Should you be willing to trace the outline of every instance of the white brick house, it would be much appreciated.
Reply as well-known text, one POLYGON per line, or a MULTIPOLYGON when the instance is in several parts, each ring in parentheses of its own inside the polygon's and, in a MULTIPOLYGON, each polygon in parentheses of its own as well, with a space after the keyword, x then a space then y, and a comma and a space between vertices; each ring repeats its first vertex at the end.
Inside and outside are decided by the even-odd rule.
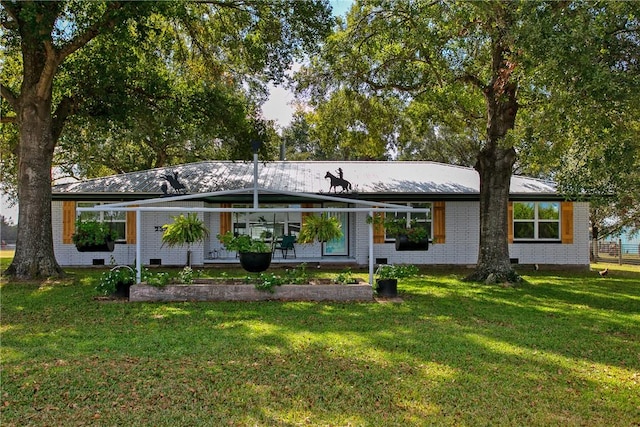
MULTIPOLYGON (((55 255, 62 266, 109 264, 133 264, 136 258, 136 243, 140 241, 140 256, 142 265, 185 265, 187 249, 161 247, 161 226, 171 222, 177 211, 170 212, 152 208, 194 208, 209 227, 212 235, 205 243, 192 248, 194 265, 237 262, 235 253, 226 253, 216 238, 216 234, 229 230, 268 238, 297 233, 308 212, 294 212, 295 208, 355 208, 362 201, 412 205, 423 209, 423 213, 411 213, 429 232, 433 242, 426 251, 395 251, 394 236, 386 236, 382 228, 376 226, 373 235, 373 258, 376 263, 405 263, 435 265, 473 265, 477 262, 479 241, 479 180, 476 170, 430 162, 271 162, 258 164, 259 206, 287 210, 287 212, 214 212, 216 208, 250 208, 254 202, 254 164, 246 162, 209 161, 125 174, 54 186, 52 205, 55 255), (113 252, 78 252, 71 240, 78 207, 123 202, 148 203, 152 198, 156 203, 146 205, 137 225, 135 212, 118 212, 109 221, 121 234, 113 252), (340 193, 343 187, 331 188, 327 172, 337 176, 339 168, 351 185, 350 190, 340 193), (185 188, 179 192, 173 191, 169 177, 176 177, 185 188), (174 201, 172 196, 187 192, 185 200, 174 201), (345 200, 322 200, 328 194, 345 200)), ((557 192, 554 183, 514 175, 511 182, 508 231, 510 256, 513 263, 564 266, 589 268, 588 202, 569 201, 557 192)), ((283 260, 275 252, 273 262, 303 262, 368 264, 370 235, 367 212, 336 212, 343 225, 344 237, 341 241, 296 246, 296 258, 283 260)), ((92 214, 107 217, 107 212, 92 214)))

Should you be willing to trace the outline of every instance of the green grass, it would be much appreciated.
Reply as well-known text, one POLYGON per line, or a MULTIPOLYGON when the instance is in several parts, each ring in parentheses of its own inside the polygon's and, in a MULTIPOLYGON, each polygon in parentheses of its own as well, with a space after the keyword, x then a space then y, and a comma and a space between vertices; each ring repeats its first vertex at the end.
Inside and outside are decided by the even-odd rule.
POLYGON ((195 425, 280 426, 312 425, 367 426, 442 425, 552 425, 627 426, 640 424, 640 270, 618 271, 610 267, 611 276, 603 280, 594 272, 575 273, 539 272, 526 276, 527 283, 510 289, 461 282, 464 272, 439 272, 401 281, 399 287, 404 303, 302 303, 280 302, 242 303, 135 303, 94 301, 93 281, 99 274, 93 270, 72 270, 70 280, 50 283, 6 283, 2 285, 2 386, 0 404, 2 426, 90 425, 191 426, 195 425))

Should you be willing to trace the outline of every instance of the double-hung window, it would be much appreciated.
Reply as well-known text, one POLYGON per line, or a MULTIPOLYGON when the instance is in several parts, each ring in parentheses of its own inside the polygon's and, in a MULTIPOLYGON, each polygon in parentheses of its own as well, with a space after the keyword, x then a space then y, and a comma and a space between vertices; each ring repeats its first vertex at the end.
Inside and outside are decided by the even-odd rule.
POLYGON ((560 202, 513 202, 513 223, 514 241, 522 240, 556 241, 560 241, 560 202))
MULTIPOLYGON (((433 236, 432 203, 424 203, 410 202, 408 203, 394 203, 394 204, 410 206, 417 209, 428 209, 428 212, 389 212, 385 213, 385 217, 387 220, 395 218, 398 219, 405 218, 406 222, 409 226, 424 227, 427 231, 427 236, 430 240, 433 236)), ((385 230, 385 241, 395 241, 396 235, 388 235, 385 230)))
MULTIPOLYGON (((108 223, 112 230, 115 230, 117 234, 116 242, 122 242, 126 241, 126 212, 120 211, 87 211, 83 212, 80 212, 78 216, 80 220, 94 220, 108 223)), ((105 203, 95 202, 78 202, 77 207, 82 208, 98 206, 105 203)))

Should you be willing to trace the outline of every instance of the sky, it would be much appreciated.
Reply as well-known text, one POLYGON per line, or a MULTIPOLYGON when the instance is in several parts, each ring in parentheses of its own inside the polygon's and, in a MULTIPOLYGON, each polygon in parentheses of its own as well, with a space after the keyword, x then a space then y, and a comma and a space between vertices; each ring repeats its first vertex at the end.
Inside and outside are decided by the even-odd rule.
MULTIPOLYGON (((262 109, 264 118, 270 120, 275 120, 277 128, 282 128, 287 126, 291 121, 295 108, 292 104, 294 98, 291 92, 284 88, 270 85, 269 90, 270 95, 268 100, 264 104, 262 109)), ((331 0, 330 3, 332 7, 334 16, 344 16, 352 5, 353 0, 331 0)))
MULTIPOLYGON (((291 121, 295 108, 292 104, 294 98, 292 93, 283 87, 277 87, 270 84, 269 89, 270 97, 265 103, 262 108, 264 118, 270 120, 274 120, 276 124, 276 128, 279 129, 286 127, 291 121)), ((10 206, 8 201, 4 196, 0 196, 0 214, 6 218, 11 218, 13 223, 17 222, 18 216, 18 210, 17 206, 10 206)), ((330 0, 334 16, 344 16, 352 5, 353 0, 330 0)))

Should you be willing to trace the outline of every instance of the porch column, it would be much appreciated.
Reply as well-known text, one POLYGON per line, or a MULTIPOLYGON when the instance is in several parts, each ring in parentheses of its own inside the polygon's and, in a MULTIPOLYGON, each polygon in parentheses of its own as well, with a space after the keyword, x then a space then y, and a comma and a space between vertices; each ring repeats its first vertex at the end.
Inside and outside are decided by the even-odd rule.
MULTIPOLYGON (((368 248, 369 252, 369 282, 373 287, 374 283, 374 251, 374 225, 372 220, 369 224, 368 248)), ((374 212, 370 210, 369 214, 372 219, 374 216, 374 212)))
POLYGON ((141 222, 142 224, 141 218, 142 218, 140 209, 136 209, 136 269, 136 283, 141 283, 141 251, 142 231, 141 222))

